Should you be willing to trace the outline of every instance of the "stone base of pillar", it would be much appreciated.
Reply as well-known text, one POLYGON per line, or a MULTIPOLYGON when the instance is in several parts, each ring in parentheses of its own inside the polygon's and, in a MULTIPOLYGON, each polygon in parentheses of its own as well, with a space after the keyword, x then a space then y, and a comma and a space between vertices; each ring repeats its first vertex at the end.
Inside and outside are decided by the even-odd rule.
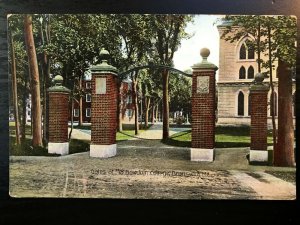
POLYGON ((60 143, 53 143, 49 142, 48 145, 48 153, 50 154, 54 154, 65 155, 69 154, 69 144, 68 142, 60 143))
POLYGON ((191 148, 191 161, 205 161, 212 162, 214 159, 214 149, 209 149, 195 148, 191 148))
POLYGON ((107 158, 115 156, 117 151, 117 144, 114 144, 110 145, 90 145, 90 157, 105 158, 107 158))
POLYGON ((250 156, 249 161, 252 162, 268 162, 268 151, 266 150, 250 150, 250 156))

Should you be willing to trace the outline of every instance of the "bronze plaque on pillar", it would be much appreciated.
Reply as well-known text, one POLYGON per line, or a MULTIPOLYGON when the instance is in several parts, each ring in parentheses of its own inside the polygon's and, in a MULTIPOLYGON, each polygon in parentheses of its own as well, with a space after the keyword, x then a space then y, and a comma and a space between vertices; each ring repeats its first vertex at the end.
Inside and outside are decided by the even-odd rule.
POLYGON ((202 94, 206 94, 209 93, 209 76, 197 76, 197 89, 196 93, 202 94))
POLYGON ((106 94, 106 78, 96 78, 96 84, 95 86, 96 94, 106 94))

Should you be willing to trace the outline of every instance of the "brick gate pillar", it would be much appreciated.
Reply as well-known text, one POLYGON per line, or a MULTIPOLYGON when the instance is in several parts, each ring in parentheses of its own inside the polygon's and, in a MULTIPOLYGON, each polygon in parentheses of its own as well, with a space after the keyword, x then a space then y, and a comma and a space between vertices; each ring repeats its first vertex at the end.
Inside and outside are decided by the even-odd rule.
POLYGON ((263 84, 264 75, 260 73, 256 73, 254 80, 254 82, 250 87, 250 103, 251 123, 250 134, 251 138, 250 151, 250 162, 268 162, 267 139, 267 101, 268 103, 267 97, 269 89, 269 86, 263 84))
POLYGON ((54 85, 48 89, 49 99, 49 134, 48 153, 64 155, 69 154, 68 130, 69 103, 69 98, 70 90, 63 86, 62 87, 63 80, 63 76, 57 75, 54 79, 54 85))
POLYGON ((207 61, 207 59, 210 53, 209 49, 203 48, 200 53, 203 59, 201 63, 196 64, 192 67, 193 71, 192 78, 192 140, 191 157, 191 161, 213 161, 214 157, 215 137, 215 111, 216 107, 215 96, 216 85, 215 76, 216 71, 218 68, 217 66, 207 61))
POLYGON ((91 134, 90 157, 108 158, 116 155, 116 147, 117 149, 116 140, 117 116, 117 69, 107 63, 109 52, 102 48, 100 52, 100 56, 102 59, 102 63, 91 67, 92 79, 92 90, 91 113, 91 134))

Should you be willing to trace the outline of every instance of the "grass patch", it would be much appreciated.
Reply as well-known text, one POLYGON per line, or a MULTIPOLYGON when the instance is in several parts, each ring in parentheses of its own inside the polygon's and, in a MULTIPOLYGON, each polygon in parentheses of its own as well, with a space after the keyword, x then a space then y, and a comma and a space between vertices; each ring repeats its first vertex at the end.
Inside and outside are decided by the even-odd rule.
POLYGON ((133 130, 124 130, 121 132, 117 132, 116 137, 116 141, 123 141, 128 140, 135 136, 135 131, 133 130))
MULTIPOLYGON (((15 122, 9 122, 9 135, 16 135, 15 132, 15 122)), ((25 134, 27 135, 31 135, 31 126, 27 124, 25 126, 25 134)))
MULTIPOLYGON (((216 133, 215 137, 216 147, 219 148, 224 148, 245 147, 250 147, 250 127, 246 126, 238 127, 227 127, 229 126, 224 127, 218 126, 220 127, 216 127, 216 133)), ((191 130, 187 131, 185 131, 172 135, 169 139, 165 140, 163 140, 163 143, 170 145, 181 147, 191 147, 191 130)), ((272 145, 273 142, 272 137, 271 131, 268 131, 268 135, 267 142, 268 140, 268 145, 272 145)))
MULTIPOLYGON (((116 140, 117 142, 122 141, 130 140, 130 139, 135 137, 135 131, 134 124, 123 124, 123 131, 119 132, 117 132, 116 136, 116 140)), ((141 133, 148 129, 153 125, 151 124, 149 124, 146 129, 145 126, 141 124, 139 124, 139 133, 141 133)))
MULTIPOLYGON (((10 147, 9 152, 10 150, 10 155, 17 156, 61 156, 57 154, 50 154, 48 153, 48 149, 45 147, 34 147, 34 149, 31 145, 31 139, 27 139, 20 145, 18 147, 15 143, 15 137, 10 137, 10 141, 9 145, 10 147)), ((89 151, 89 143, 85 141, 73 139, 70 141, 69 150, 69 154, 72 154, 82 152, 89 151)))
POLYGON ((185 131, 177 133, 171 136, 170 138, 166 139, 162 139, 162 142, 165 144, 174 146, 183 147, 191 147, 191 130, 187 131, 185 131))

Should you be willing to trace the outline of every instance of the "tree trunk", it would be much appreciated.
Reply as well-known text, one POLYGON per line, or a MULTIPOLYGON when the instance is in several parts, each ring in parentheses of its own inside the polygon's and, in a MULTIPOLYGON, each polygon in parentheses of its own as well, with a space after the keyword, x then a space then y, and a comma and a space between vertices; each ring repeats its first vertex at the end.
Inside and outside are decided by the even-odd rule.
POLYGON ((80 95, 79 96, 79 119, 78 126, 82 126, 83 124, 83 119, 82 104, 82 75, 80 75, 79 84, 80 95))
POLYGON ((42 146, 42 130, 41 115, 40 92, 40 84, 38 68, 37 61, 36 53, 33 36, 32 27, 32 16, 28 15, 25 15, 24 24, 24 29, 26 45, 31 76, 31 85, 32 107, 32 115, 33 119, 32 123, 33 127, 33 137, 32 144, 34 147, 38 146, 42 146))
POLYGON ((149 116, 150 102, 150 97, 145 97, 145 129, 149 128, 148 127, 149 116))
POLYGON ((21 137, 22 143, 25 143, 26 135, 26 127, 27 111, 26 113, 27 99, 28 97, 26 88, 27 80, 25 75, 25 83, 23 98, 23 102, 22 119, 22 127, 21 131, 22 129, 21 135, 22 133, 21 137))
POLYGON ((271 42, 271 28, 269 23, 268 25, 268 36, 269 60, 270 81, 271 92, 270 105, 270 110, 272 121, 272 127, 273 145, 273 165, 274 163, 274 152, 276 151, 277 143, 277 139, 276 132, 277 134, 276 127, 275 119, 274 104, 274 87, 273 80, 272 65, 272 61, 271 42))
MULTIPOLYGON (((47 143, 47 123, 48 125, 47 116, 47 78, 46 80, 47 74, 47 68, 46 70, 47 64, 47 56, 45 52, 43 52, 43 57, 41 61, 42 68, 41 69, 42 80, 43 94, 43 113, 42 111, 43 119, 43 142, 45 146, 47 143)), ((41 23, 40 30, 40 36, 42 44, 43 47, 45 44, 45 42, 43 32, 43 27, 41 23)))
POLYGON ((169 110, 168 93, 168 88, 169 78, 169 74, 167 70, 164 70, 163 73, 163 139, 165 139, 169 138, 169 110))
POLYGON ((26 137, 26 132, 27 114, 27 99, 29 98, 27 86, 29 81, 30 75, 29 70, 25 70, 24 73, 25 74, 24 79, 23 94, 23 111, 22 118, 23 116, 22 123, 22 142, 25 143, 26 137))
POLYGON ((158 113, 159 109, 158 111, 159 105, 157 102, 155 109, 155 119, 157 123, 158 119, 158 113))
POLYGON ((16 67, 16 63, 14 45, 12 33, 10 33, 11 49, 11 63, 12 81, 12 92, 14 111, 15 126, 16 136, 16 144, 19 145, 20 145, 21 140, 20 139, 20 129, 19 112, 18 103, 17 86, 17 82, 16 67))
POLYGON ((49 135, 48 131, 49 129, 49 121, 48 123, 49 115, 49 102, 47 89, 50 87, 50 58, 45 54, 47 53, 43 53, 43 63, 42 61, 43 67, 43 85, 44 91, 43 95, 44 99, 43 104, 43 140, 45 144, 48 143, 48 139, 49 135))
POLYGON ((257 58, 258 68, 258 72, 261 73, 261 62, 260 51, 260 47, 261 31, 261 26, 260 21, 259 19, 258 26, 258 30, 257 45, 257 52, 258 60, 257 58))
MULTIPOLYGON (((47 90, 50 86, 50 81, 51 57, 44 52, 45 71, 46 86, 47 90)), ((46 118, 45 122, 47 123, 45 125, 46 129, 46 140, 48 143, 49 135, 49 102, 48 93, 46 93, 46 108, 45 106, 46 113, 45 111, 46 118)), ((45 25, 46 42, 49 44, 51 43, 51 22, 50 24, 51 17, 49 13, 48 15, 48 20, 45 25)), ((65 76, 65 83, 68 79, 67 76, 65 76)))
POLYGON ((160 112, 159 116, 160 122, 163 122, 163 100, 160 105, 160 112))
POLYGON ((41 71, 42 93, 43 100, 42 107, 42 129, 43 141, 43 145, 46 146, 47 142, 46 131, 47 133, 47 127, 46 110, 47 93, 46 80, 46 76, 44 72, 44 64, 42 61, 41 68, 40 73, 41 71))
POLYGON ((138 107, 137 90, 137 83, 136 79, 132 79, 133 83, 132 92, 133 90, 133 102, 134 106, 135 118, 135 135, 139 134, 139 124, 138 120, 139 114, 138 107))
POLYGON ((276 151, 274 153, 274 166, 294 166, 295 161, 294 154, 294 129, 293 125, 292 102, 292 74, 290 69, 288 68, 287 64, 279 60, 278 69, 278 95, 279 99, 278 104, 278 138, 276 151))
MULTIPOLYGON (((45 120, 46 124, 45 125, 46 128, 45 133, 46 131, 45 139, 47 143, 49 139, 49 103, 48 92, 46 92, 46 105, 45 110, 46 110, 45 114, 46 116, 45 120)), ((46 88, 47 90, 50 86, 50 67, 51 59, 48 55, 47 60, 47 64, 46 81, 46 88)))
POLYGON ((155 121, 155 103, 153 98, 152 109, 152 118, 151 116, 152 121, 151 121, 153 125, 155 121))

